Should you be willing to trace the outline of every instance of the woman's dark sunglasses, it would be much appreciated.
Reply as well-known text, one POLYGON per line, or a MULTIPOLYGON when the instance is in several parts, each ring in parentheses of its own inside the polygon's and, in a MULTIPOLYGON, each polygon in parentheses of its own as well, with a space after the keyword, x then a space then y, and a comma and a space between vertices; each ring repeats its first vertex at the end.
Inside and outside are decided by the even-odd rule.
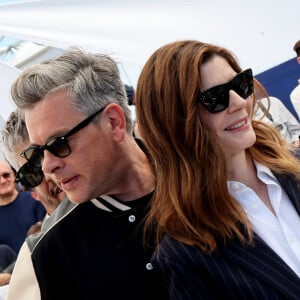
POLYGON ((47 150, 57 157, 63 158, 71 154, 71 149, 67 139, 69 137, 85 127, 100 113, 106 108, 104 107, 85 119, 77 125, 66 134, 64 136, 54 137, 50 139, 46 142, 44 146, 33 145, 24 150, 20 155, 27 160, 32 164, 36 166, 41 166, 44 155, 44 150, 47 150))
POLYGON ((237 75, 231 80, 227 83, 213 87, 205 91, 200 93, 198 99, 203 105, 210 113, 217 113, 222 111, 228 108, 230 99, 229 95, 229 91, 233 90, 240 96, 245 99, 250 96, 253 92, 253 77, 251 69, 247 69, 237 75))
POLYGON ((28 188, 32 188, 37 186, 42 182, 44 175, 41 166, 35 166, 29 162, 27 162, 20 168, 16 175, 16 181, 21 183, 23 185, 28 188))

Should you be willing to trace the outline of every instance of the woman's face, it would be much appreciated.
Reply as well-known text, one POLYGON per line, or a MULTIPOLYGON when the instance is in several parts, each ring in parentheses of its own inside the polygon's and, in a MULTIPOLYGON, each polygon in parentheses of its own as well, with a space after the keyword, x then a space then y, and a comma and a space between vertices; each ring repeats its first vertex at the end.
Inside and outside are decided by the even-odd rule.
MULTIPOLYGON (((256 139, 256 136, 251 124, 253 101, 253 93, 245 99, 240 96, 233 90, 229 90, 229 107, 222 111, 215 113, 211 113, 200 103, 200 115, 205 124, 210 131, 215 133, 224 152, 226 157, 229 158, 238 154, 254 144, 256 139)), ((225 59, 219 56, 214 56, 213 58, 201 66, 202 90, 206 90, 218 85, 227 83, 237 74, 227 62, 225 59)))

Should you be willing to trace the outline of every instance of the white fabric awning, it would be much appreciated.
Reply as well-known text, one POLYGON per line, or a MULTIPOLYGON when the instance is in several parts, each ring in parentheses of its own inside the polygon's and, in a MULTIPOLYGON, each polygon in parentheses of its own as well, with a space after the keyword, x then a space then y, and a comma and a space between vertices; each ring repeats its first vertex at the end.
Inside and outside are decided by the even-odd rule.
POLYGON ((12 83, 17 77, 20 72, 19 70, 13 67, 6 64, 0 62, 0 111, 0 115, 2 119, 6 120, 10 113, 15 107, 15 106, 10 96, 10 87, 12 83))
POLYGON ((65 48, 71 46, 81 46, 91 51, 103 52, 113 55, 128 68, 130 74, 130 66, 137 66, 141 68, 151 53, 165 43, 179 39, 196 39, 219 44, 228 48, 236 54, 244 67, 252 67, 255 73, 259 73, 283 62, 295 56, 292 48, 295 42, 300 39, 299 22, 300 0, 251 1, 229 0, 194 1, 180 0, 128 0, 124 1, 84 0, 42 0, 40 1, 27 1, 23 3, 0 5, 0 34, 6 35, 59 48, 65 48))
MULTIPOLYGON (((102 0, 5 0, 2 5, 0 0, 0 34, 45 45, 64 49, 71 46, 80 46, 92 52, 102 52, 112 55, 119 63, 122 72, 128 77, 131 84, 135 86, 141 69, 151 53, 164 44, 178 39, 195 39, 225 46, 234 52, 244 68, 251 67, 256 74, 278 65, 294 57, 293 44, 300 39, 299 22, 300 0, 251 1, 229 0, 192 1, 186 0, 128 0, 120 1, 112 0, 108 1, 102 0)), ((7 102, 8 92, 7 86, 16 75, 16 70, 4 70, 2 66, 0 72, 1 94, 1 114, 5 119, 11 108, 11 102, 7 102)))

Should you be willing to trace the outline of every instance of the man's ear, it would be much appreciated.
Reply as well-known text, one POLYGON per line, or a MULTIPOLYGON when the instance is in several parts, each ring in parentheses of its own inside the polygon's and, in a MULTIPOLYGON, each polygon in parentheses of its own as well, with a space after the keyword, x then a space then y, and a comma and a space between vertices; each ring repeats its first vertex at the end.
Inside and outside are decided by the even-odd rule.
POLYGON ((297 61, 300 65, 300 56, 297 57, 297 61))
POLYGON ((31 191, 31 195, 35 200, 40 201, 41 201, 41 196, 39 195, 40 194, 34 191, 31 191))
POLYGON ((108 120, 110 124, 110 129, 112 132, 114 139, 118 141, 122 140, 124 138, 126 131, 126 120, 123 109, 117 104, 113 103, 112 103, 108 105, 107 106, 105 110, 105 115, 108 120))

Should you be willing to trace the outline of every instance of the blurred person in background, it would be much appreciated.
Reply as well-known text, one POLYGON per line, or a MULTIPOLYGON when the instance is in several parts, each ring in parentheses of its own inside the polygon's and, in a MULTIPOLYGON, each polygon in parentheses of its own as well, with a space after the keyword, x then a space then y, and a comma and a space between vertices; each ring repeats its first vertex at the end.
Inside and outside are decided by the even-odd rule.
MULTIPOLYGON (((298 85, 294 88, 290 94, 290 98, 292 105, 293 105, 295 110, 298 115, 298 119, 300 120, 300 77, 298 80, 298 85)), ((300 63, 300 40, 296 42, 293 48, 296 53, 296 59, 299 65, 300 63)))
POLYGON ((17 253, 19 252, 21 246, 26 238, 27 232, 31 225, 43 219, 46 213, 46 211, 42 204, 34 199, 29 191, 23 192, 19 192, 16 188, 16 178, 13 170, 7 161, 0 161, 0 244, 5 244, 9 246, 17 253))
POLYGON ((261 120, 272 125, 273 127, 277 129, 283 138, 293 147, 299 148, 300 124, 293 114, 292 114, 282 102, 281 100, 275 97, 269 97, 261 98, 257 95, 257 104, 256 108, 254 112, 254 119, 261 120))
POLYGON ((46 217, 52 213, 65 197, 65 193, 61 190, 55 182, 49 178, 45 178, 41 167, 34 166, 27 162, 27 160, 19 154, 29 145, 29 138, 23 114, 17 109, 11 113, 4 126, 2 133, 2 150, 6 159, 17 171, 16 176, 16 180, 24 186, 26 190, 31 191, 31 195, 44 206, 47 213, 46 217))

